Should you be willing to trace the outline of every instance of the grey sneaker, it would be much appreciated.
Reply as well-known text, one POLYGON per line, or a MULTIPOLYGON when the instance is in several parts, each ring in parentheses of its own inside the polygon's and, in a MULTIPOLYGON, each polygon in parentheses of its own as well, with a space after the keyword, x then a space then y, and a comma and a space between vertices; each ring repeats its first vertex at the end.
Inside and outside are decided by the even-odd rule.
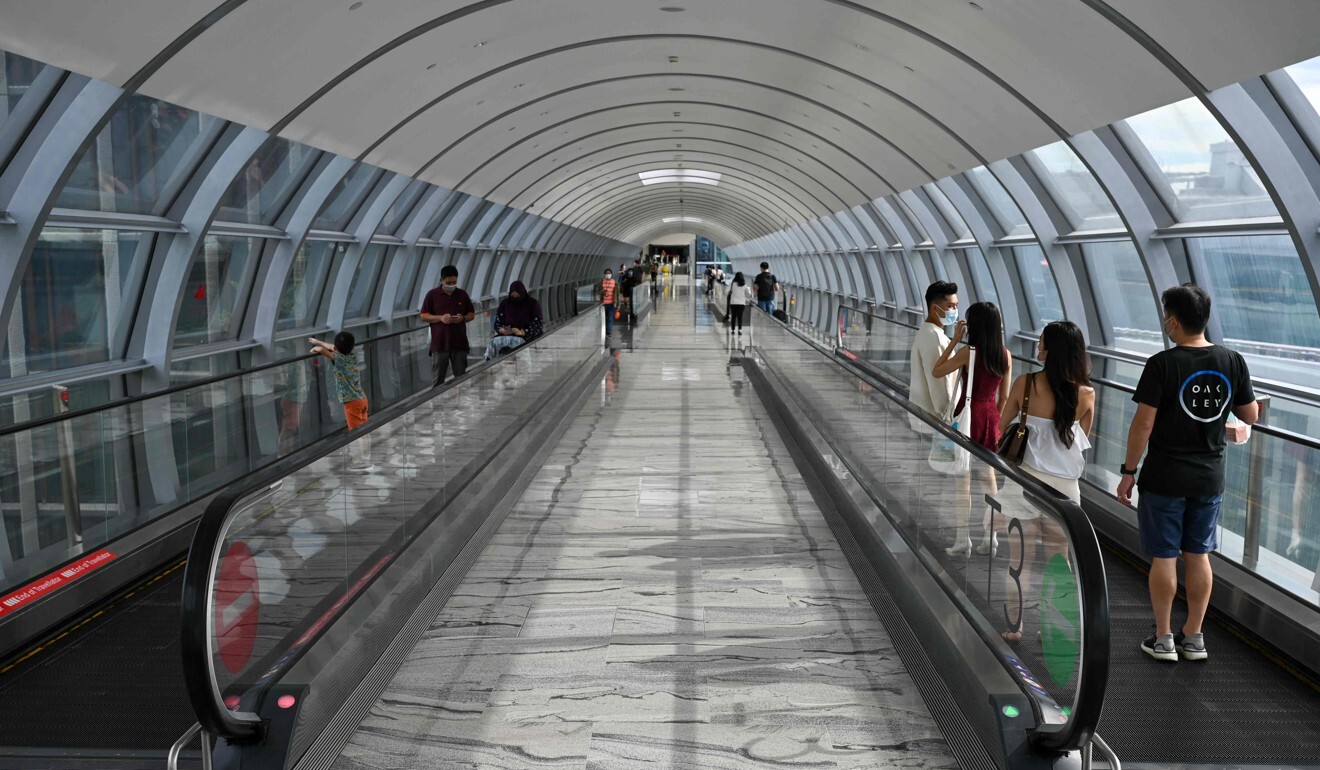
POLYGON ((1158 637, 1153 634, 1141 642, 1141 649, 1153 658, 1161 661, 1176 662, 1179 658, 1174 639, 1174 635, 1170 633, 1158 637))
POLYGON ((1180 632, 1174 637, 1174 644, 1184 660, 1205 660, 1209 657, 1205 646, 1203 633, 1187 634, 1180 632))

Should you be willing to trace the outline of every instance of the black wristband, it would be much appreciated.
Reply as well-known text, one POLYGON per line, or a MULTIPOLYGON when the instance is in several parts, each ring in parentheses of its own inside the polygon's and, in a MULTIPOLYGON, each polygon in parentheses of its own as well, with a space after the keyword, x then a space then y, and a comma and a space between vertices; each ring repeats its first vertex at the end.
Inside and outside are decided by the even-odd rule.
POLYGON ((1120 475, 1127 475, 1136 476, 1138 473, 1138 469, 1134 468, 1129 468, 1123 464, 1120 468, 1120 475))

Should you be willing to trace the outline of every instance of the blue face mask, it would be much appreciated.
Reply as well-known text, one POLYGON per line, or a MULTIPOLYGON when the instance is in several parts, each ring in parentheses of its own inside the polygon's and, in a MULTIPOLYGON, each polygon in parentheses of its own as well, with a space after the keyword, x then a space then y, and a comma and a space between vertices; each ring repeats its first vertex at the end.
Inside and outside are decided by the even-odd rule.
POLYGON ((943 313, 942 320, 943 325, 953 325, 957 323, 959 317, 958 308, 950 308, 943 313))

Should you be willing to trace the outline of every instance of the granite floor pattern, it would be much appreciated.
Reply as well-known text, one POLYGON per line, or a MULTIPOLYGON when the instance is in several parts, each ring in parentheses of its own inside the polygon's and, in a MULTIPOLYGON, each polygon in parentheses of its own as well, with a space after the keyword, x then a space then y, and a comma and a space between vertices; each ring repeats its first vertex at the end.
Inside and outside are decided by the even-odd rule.
POLYGON ((731 375, 724 333, 684 299, 661 301, 645 330, 636 330, 602 384, 344 750, 337 768, 572 768, 925 768, 957 765, 818 509, 752 393, 731 375))

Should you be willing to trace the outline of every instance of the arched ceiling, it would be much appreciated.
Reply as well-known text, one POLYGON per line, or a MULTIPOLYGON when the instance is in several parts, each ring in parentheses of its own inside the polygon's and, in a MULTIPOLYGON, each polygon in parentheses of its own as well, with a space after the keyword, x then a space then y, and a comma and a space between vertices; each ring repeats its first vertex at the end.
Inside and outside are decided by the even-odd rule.
POLYGON ((668 233, 696 231, 730 246, 1187 97, 1195 87, 1216 88, 1319 54, 1320 3, 1315 0, 592 0, 129 0, 90 4, 82 0, 17 0, 0 5, 0 48, 494 201, 633 243, 668 233), (719 185, 642 184, 639 173, 677 168, 722 174, 719 185), (1181 81, 1160 58, 1181 61, 1197 82, 1181 81), (700 218, 701 223, 663 222, 676 217, 700 218))

